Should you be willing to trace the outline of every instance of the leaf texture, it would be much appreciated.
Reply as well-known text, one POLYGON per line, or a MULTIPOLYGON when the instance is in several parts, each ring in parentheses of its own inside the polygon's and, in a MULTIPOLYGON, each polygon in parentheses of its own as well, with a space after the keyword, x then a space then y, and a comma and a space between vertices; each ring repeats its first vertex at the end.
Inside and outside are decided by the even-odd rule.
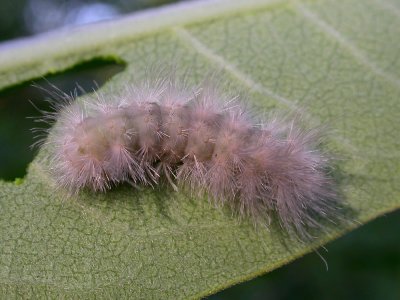
POLYGON ((128 83, 143 77, 149 66, 173 64, 181 73, 189 70, 188 81, 197 83, 213 69, 227 82, 250 95, 248 101, 261 110, 306 111, 307 123, 329 125, 328 150, 340 157, 335 175, 349 211, 345 216, 351 221, 330 226, 311 243, 298 242, 285 236, 279 226, 273 226, 268 230, 253 227, 250 221, 239 222, 227 209, 215 209, 206 201, 181 192, 176 193, 165 187, 133 189, 127 186, 117 188, 104 195, 85 193, 71 199, 54 192, 53 180, 48 173, 47 151, 41 151, 32 163, 22 184, 0 182, 0 291, 3 299, 21 296, 25 298, 100 298, 177 299, 198 298, 279 267, 352 229, 357 226, 400 206, 400 162, 399 158, 400 140, 400 1, 384 0, 244 1, 207 1, 181 4, 123 18, 119 20, 53 33, 0 46, 0 87, 3 88, 66 69, 81 62, 97 57, 112 57, 127 62, 126 70, 110 80, 100 91, 109 96, 128 83))

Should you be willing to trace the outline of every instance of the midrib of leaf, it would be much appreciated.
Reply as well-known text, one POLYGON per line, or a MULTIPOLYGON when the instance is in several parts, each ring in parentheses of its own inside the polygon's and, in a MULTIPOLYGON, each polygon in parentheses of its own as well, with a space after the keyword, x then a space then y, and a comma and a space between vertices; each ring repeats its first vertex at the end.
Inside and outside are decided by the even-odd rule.
POLYGON ((34 65, 46 65, 49 58, 53 60, 67 57, 71 53, 79 52, 81 54, 94 49, 107 48, 111 45, 122 44, 159 32, 164 32, 166 28, 170 28, 203 22, 214 19, 253 11, 289 1, 286 0, 239 0, 235 1, 225 0, 208 0, 189 3, 182 3, 172 6, 162 7, 112 21, 80 27, 70 30, 63 30, 42 34, 36 37, 0 45, 0 63, 1 67, 0 80, 0 89, 30 78, 11 78, 7 81, 2 75, 3 72, 15 69, 19 66, 34 65), (79 45, 74 41, 79 40, 79 45), (24 47, 26 43, 30 47, 24 47))

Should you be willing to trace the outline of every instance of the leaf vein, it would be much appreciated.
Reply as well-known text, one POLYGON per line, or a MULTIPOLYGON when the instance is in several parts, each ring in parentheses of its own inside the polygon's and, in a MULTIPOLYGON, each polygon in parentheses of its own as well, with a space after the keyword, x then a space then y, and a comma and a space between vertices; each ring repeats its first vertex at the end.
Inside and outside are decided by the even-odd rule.
POLYGON ((393 14, 400 18, 400 8, 399 8, 393 4, 383 0, 374 0, 375 3, 382 8, 388 12, 393 14))
POLYGON ((277 94, 271 90, 259 83, 254 80, 247 74, 240 70, 233 64, 221 56, 217 54, 211 49, 195 37, 188 31, 181 27, 173 29, 179 38, 193 47, 197 52, 227 71, 251 90, 255 91, 259 93, 267 96, 273 99, 279 103, 284 105, 294 110, 299 110, 299 109, 293 100, 289 99, 277 94))
POLYGON ((314 12, 313 12, 300 3, 296 3, 297 11, 301 13, 304 17, 307 20, 315 25, 329 36, 336 40, 343 48, 347 49, 350 53, 358 62, 367 67, 375 74, 385 79, 399 89, 400 85, 400 80, 392 75, 387 73, 372 61, 366 57, 364 53, 348 40, 343 34, 327 23, 322 19, 314 12))

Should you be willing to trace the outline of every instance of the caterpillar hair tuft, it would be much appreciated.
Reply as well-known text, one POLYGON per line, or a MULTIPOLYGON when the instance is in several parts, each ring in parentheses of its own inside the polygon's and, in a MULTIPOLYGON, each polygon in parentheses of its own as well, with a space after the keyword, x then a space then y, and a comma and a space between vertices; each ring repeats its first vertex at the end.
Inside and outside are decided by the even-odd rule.
POLYGON ((338 209, 338 201, 333 182, 326 171, 331 160, 319 150, 320 132, 315 129, 305 130, 297 121, 286 118, 268 117, 262 121, 256 120, 238 97, 230 97, 208 81, 201 86, 191 87, 181 83, 173 76, 166 76, 139 84, 130 84, 116 96, 110 97, 100 92, 93 93, 85 102, 73 101, 75 97, 62 94, 67 103, 59 108, 56 114, 45 116, 45 120, 52 119, 58 121, 44 145, 51 146, 51 172, 58 186, 73 195, 86 188, 99 192, 104 192, 121 183, 155 185, 163 178, 176 190, 183 186, 194 192, 207 195, 217 206, 228 205, 239 215, 253 218, 255 223, 266 222, 276 214, 282 227, 301 236, 308 237, 308 228, 321 227, 320 220, 334 217, 338 209))

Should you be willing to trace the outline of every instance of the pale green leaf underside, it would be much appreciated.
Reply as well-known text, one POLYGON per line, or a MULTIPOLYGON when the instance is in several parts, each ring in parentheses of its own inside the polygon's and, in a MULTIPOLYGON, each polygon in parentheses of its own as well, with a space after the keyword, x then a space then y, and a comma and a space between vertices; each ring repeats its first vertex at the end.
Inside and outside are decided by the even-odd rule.
POLYGON ((217 1, 184 5, 172 9, 68 31, 61 31, 16 44, 0 47, 0 88, 62 70, 82 61, 101 56, 114 56, 127 62, 127 69, 115 77, 101 89, 106 94, 122 88, 133 77, 140 78, 148 66, 172 63, 183 71, 189 70, 189 80, 198 81, 209 71, 215 69, 234 86, 249 93, 249 101, 261 109, 279 108, 282 112, 304 108, 311 124, 327 124, 330 129, 328 138, 330 150, 343 158, 339 162, 340 189, 353 213, 354 224, 333 227, 312 244, 303 244, 287 239, 278 228, 256 230, 247 222, 240 223, 226 210, 216 210, 203 199, 194 199, 183 193, 175 193, 166 188, 157 190, 122 187, 100 196, 84 194, 73 200, 65 200, 52 189, 52 180, 46 171, 45 153, 40 153, 31 165, 24 183, 19 185, 0 182, 0 291, 9 298, 18 294, 33 297, 75 297, 190 298, 201 296, 276 268, 353 228, 358 221, 363 223, 400 206, 399 174, 400 124, 400 2, 395 0, 242 1, 217 1))

